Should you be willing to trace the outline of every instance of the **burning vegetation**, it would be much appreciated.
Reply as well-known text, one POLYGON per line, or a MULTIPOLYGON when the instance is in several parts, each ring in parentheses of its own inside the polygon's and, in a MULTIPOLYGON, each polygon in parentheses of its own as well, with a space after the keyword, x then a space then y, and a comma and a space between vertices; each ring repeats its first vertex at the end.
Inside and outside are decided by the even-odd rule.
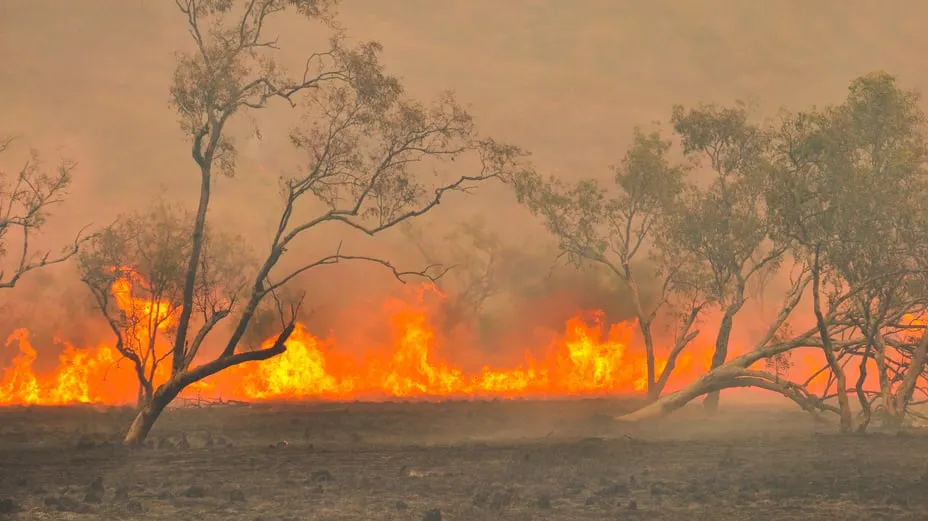
MULTIPOLYGON (((631 324, 606 324, 595 314, 568 320, 563 337, 555 338, 542 350, 527 350, 523 363, 512 369, 484 367, 471 373, 444 358, 435 330, 430 326, 428 301, 440 297, 433 285, 423 285, 407 299, 389 302, 382 317, 391 323, 392 336, 390 344, 363 350, 358 357, 340 351, 337 339, 316 338, 300 323, 287 340, 285 353, 263 362, 232 369, 202 382, 194 388, 206 396, 240 400, 285 399, 322 399, 341 400, 397 398, 538 397, 576 395, 633 394, 646 388, 646 365, 641 355, 628 347, 632 333, 631 324)), ((120 330, 122 348, 110 343, 83 350, 66 344, 57 368, 49 374, 37 375, 31 365, 37 354, 25 330, 16 331, 7 341, 7 347, 20 350, 0 384, 0 401, 4 404, 53 404, 92 403, 123 404, 150 400, 149 389, 163 384, 170 374, 166 365, 159 364, 170 348, 168 331, 176 324, 176 311, 150 320, 158 331, 149 331, 145 325, 120 330), (134 393, 139 377, 134 358, 143 362, 144 383, 139 398, 134 393), (146 346, 141 352, 127 346, 146 346)), ((131 296, 130 282, 120 278, 111 290, 127 316, 139 309, 151 310, 150 301, 131 296)), ((272 337, 261 344, 265 349, 272 337)))
POLYGON ((242 400, 522 397, 643 394, 648 404, 621 419, 632 421, 668 413, 700 397, 713 412, 724 389, 752 387, 782 395, 817 417, 836 417, 843 431, 866 430, 874 417, 898 429, 922 400, 928 342, 925 336, 927 216, 921 202, 928 194, 926 120, 915 93, 900 88, 892 75, 875 72, 852 81, 845 102, 757 123, 746 105, 674 107, 672 137, 639 129, 608 184, 592 179, 573 184, 541 174, 523 150, 480 134, 468 112, 448 93, 428 105, 412 99, 381 65, 376 41, 352 45, 334 18, 334 2, 178 0, 193 41, 192 51, 179 55, 170 95, 189 145, 200 198, 194 209, 157 202, 149 210, 123 215, 114 225, 78 237, 59 257, 34 251, 30 239, 71 183, 71 164, 48 176, 33 162, 0 184, 0 250, 13 270, 0 274, 0 287, 9 288, 32 270, 73 259, 111 338, 91 347, 63 344, 57 368, 41 374, 32 367, 39 354, 24 328, 11 333, 5 347, 18 352, 0 378, 0 404, 134 403, 139 409, 124 442, 142 444, 162 411, 184 392, 242 400), (547 227, 562 254, 576 269, 595 269, 616 284, 633 317, 612 323, 602 311, 580 309, 543 342, 510 339, 505 351, 525 353, 513 363, 469 367, 455 353, 481 351, 451 331, 476 323, 485 300, 499 290, 500 249, 485 228, 468 229, 473 244, 464 267, 443 248, 419 248, 429 266, 405 271, 386 258, 345 252, 340 243, 330 254, 308 260, 287 252, 324 225, 375 236, 412 223, 455 195, 470 194, 488 183, 502 183, 547 227), (215 184, 235 181, 237 149, 230 126, 241 114, 255 114, 275 102, 304 110, 304 125, 291 131, 290 142, 303 159, 300 169, 279 176, 281 199, 270 243, 253 246, 208 219, 215 184), (385 304, 377 316, 391 327, 388 337, 346 347, 336 334, 325 338, 308 325, 295 281, 309 270, 344 263, 365 263, 382 268, 406 286, 406 294, 385 304), (276 61, 277 41, 266 29, 268 21, 289 12, 332 32, 328 47, 310 55, 302 72, 290 74, 276 61), (752 299, 780 305, 757 314, 746 307, 752 299), (737 333, 737 325, 753 321, 752 333, 737 333), (17 240, 22 250, 8 254, 17 240))

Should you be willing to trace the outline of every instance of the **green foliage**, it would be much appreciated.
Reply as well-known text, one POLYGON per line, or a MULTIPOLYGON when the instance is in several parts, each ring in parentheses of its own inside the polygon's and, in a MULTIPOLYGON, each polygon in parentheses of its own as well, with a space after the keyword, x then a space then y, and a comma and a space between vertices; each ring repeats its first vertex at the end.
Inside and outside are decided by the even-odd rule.
POLYGON ((707 182, 690 184, 682 201, 671 215, 672 225, 666 228, 662 241, 676 243, 679 248, 691 253, 698 261, 704 278, 702 287, 708 299, 724 307, 740 307, 748 280, 762 269, 776 269, 782 260, 783 247, 770 240, 768 216, 763 203, 769 169, 770 135, 766 130, 750 122, 747 107, 740 103, 730 108, 703 105, 688 111, 679 105, 673 109, 672 123, 681 140, 684 154, 698 164, 707 161, 710 175, 707 182))
POLYGON ((774 173, 766 198, 781 237, 792 242, 795 257, 808 260, 816 251, 840 282, 858 287, 869 286, 874 290, 899 289, 899 282, 914 275, 924 263, 925 227, 925 209, 921 202, 927 194, 925 161, 928 157, 928 142, 925 135, 925 116, 918 106, 918 94, 898 88, 893 77, 884 73, 874 73, 857 79, 851 84, 846 101, 840 105, 785 117, 779 129, 779 146, 774 173))
POLYGON ((656 359, 651 328, 660 311, 668 309, 681 315, 680 335, 672 351, 673 359, 693 337, 690 330, 705 302, 698 288, 700 276, 690 254, 672 241, 660 240, 656 233, 673 229, 677 209, 684 205, 686 167, 671 163, 667 156, 673 144, 654 132, 646 134, 636 127, 631 145, 620 164, 612 168, 614 185, 608 187, 593 179, 584 180, 570 186, 553 177, 546 179, 534 172, 524 172, 514 177, 513 183, 518 199, 543 220, 558 242, 561 251, 577 268, 589 263, 604 267, 629 290, 630 299, 646 344, 649 392, 653 397, 659 394, 674 364, 668 363, 661 375, 657 375, 656 359), (642 289, 642 283, 659 287, 650 295, 642 289))
POLYGON ((715 306, 723 312, 712 365, 724 364, 733 319, 747 299, 750 284, 759 285, 786 263, 800 275, 791 278, 793 299, 788 299, 761 345, 754 348, 766 362, 773 381, 778 383, 789 367, 789 349, 802 345, 818 345, 827 351, 834 372, 839 370, 835 357, 875 357, 884 395, 896 393, 890 381, 913 380, 902 376, 911 362, 913 374, 922 373, 925 345, 916 346, 903 318, 927 310, 928 211, 922 203, 928 196, 926 121, 917 93, 901 89, 892 75, 877 71, 853 80, 843 104, 782 115, 774 124, 754 123, 749 108, 741 102, 728 107, 703 104, 693 108, 673 107, 671 122, 687 167, 671 166, 666 159, 672 145, 658 136, 637 132, 611 187, 591 179, 568 185, 558 179, 528 173, 514 183, 519 200, 542 219, 573 262, 591 261, 604 264, 631 288, 663 281, 663 296, 652 309, 638 302, 639 316, 646 339, 655 310, 664 302, 685 303, 696 314, 715 306), (810 332, 786 333, 786 322, 800 300, 812 272, 818 328, 810 332), (640 259, 639 248, 647 250, 647 264, 630 265, 640 259))
POLYGON ((647 134, 635 128, 633 143, 618 166, 612 168, 614 176, 614 187, 608 187, 593 179, 584 180, 569 186, 553 176, 547 179, 534 172, 525 172, 516 177, 513 184, 519 201, 524 204, 535 214, 543 218, 546 225, 558 240, 563 251, 576 264, 588 261, 605 263, 618 273, 623 272, 634 259, 650 234, 660 223, 665 211, 677 203, 682 192, 685 168, 671 164, 667 157, 671 144, 655 132, 647 134))

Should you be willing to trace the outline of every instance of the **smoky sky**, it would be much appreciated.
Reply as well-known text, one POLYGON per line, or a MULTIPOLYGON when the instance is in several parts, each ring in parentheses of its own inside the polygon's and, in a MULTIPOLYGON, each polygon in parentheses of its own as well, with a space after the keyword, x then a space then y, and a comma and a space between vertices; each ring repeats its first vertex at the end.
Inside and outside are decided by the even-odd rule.
MULTIPOLYGON (((526 148, 538 169, 569 179, 608 176, 608 166, 619 162, 634 125, 666 120, 674 103, 752 101, 768 116, 782 107, 793 109, 839 102, 852 78, 879 68, 899 76, 903 86, 923 90, 928 84, 922 51, 928 47, 928 34, 923 30, 928 4, 912 0, 883 4, 832 0, 761 2, 710 0, 699 2, 660 1, 463 0, 344 0, 338 12, 353 40, 379 40, 385 47, 383 58, 388 70, 402 78, 411 95, 427 100, 448 88, 470 109, 483 133, 526 148)), ((39 149, 50 164, 63 155, 79 162, 71 198, 55 212, 43 238, 50 243, 67 239, 83 223, 105 224, 124 211, 144 206, 160 191, 193 206, 199 182, 167 95, 176 51, 190 45, 183 18, 168 0, 6 0, 0 3, 0 133, 21 134, 20 146, 0 162, 7 169, 18 163, 31 145, 39 149)), ((290 119, 274 124, 274 112, 262 124, 267 141, 240 139, 241 167, 236 179, 220 181, 209 218, 244 234, 263 254, 269 226, 279 215, 272 171, 289 167, 292 160, 281 147, 290 119)), ((542 246, 547 239, 537 222, 502 187, 491 187, 474 196, 451 198, 428 221, 443 225, 480 215, 501 237, 542 246)), ((19 300, 59 307, 61 317, 74 317, 87 295, 71 289, 73 272, 64 266, 0 296, 0 305, 19 300)), ((328 253, 341 242, 413 262, 398 236, 374 245, 336 228, 307 238, 306 251, 328 253)), ((302 20, 285 20, 274 27, 288 56, 306 56, 325 35, 305 28, 302 20)), ((333 302, 366 289, 356 269, 331 269, 312 286, 333 302)))

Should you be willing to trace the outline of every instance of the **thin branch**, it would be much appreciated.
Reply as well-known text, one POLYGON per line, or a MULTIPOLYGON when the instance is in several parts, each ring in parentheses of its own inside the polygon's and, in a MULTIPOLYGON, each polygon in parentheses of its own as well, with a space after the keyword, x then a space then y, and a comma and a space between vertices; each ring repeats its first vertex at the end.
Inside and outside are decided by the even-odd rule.
POLYGON ((96 236, 96 234, 84 235, 84 233, 91 225, 87 225, 80 230, 71 244, 63 250, 62 254, 52 257, 49 251, 43 254, 37 259, 35 255, 29 256, 28 232, 26 228, 23 233, 23 241, 22 254, 20 260, 16 269, 8 279, 3 281, 5 273, 0 270, 0 289, 8 289, 13 288, 20 279, 26 274, 31 271, 45 267, 66 262, 72 258, 79 252, 82 245, 96 236), (29 260, 30 256, 33 260, 29 260))
POLYGON ((448 272, 449 268, 443 268, 439 265, 430 265, 421 270, 411 271, 401 271, 389 261, 380 258, 360 255, 345 255, 340 253, 341 243, 337 252, 333 255, 327 256, 300 267, 290 273, 277 282, 265 288, 265 293, 277 290, 301 274, 311 269, 322 266, 337 264, 342 261, 362 261, 380 265, 390 270, 394 277, 403 284, 407 283, 407 277, 421 277, 431 282, 435 282, 448 272), (436 268, 440 271, 435 272, 436 268))

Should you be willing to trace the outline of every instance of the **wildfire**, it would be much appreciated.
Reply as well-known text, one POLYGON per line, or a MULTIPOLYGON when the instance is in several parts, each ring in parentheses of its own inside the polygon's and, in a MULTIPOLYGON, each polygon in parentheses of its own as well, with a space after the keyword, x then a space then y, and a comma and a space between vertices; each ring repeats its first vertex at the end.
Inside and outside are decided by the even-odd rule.
MULTIPOLYGON (((539 350, 518 346, 509 346, 526 350, 521 362, 510 367, 489 367, 468 371, 453 361, 454 348, 444 354, 441 338, 431 326, 428 307, 407 302, 391 305, 387 314, 391 325, 391 341, 386 345, 365 347, 359 356, 353 356, 333 338, 324 339, 314 335, 300 323, 287 342, 287 352, 268 361, 239 365, 191 388, 202 393, 240 400, 318 399, 327 400, 497 397, 502 398, 598 395, 640 393, 647 389, 647 368, 643 349, 632 349, 637 326, 633 323, 606 324, 601 312, 584 313, 566 321, 564 332, 539 350)), ((19 329, 6 339, 7 350, 19 349, 0 377, 0 405, 26 404, 55 405, 78 403, 127 404, 136 400, 138 387, 133 368, 112 345, 105 343, 90 348, 77 348, 60 339, 55 342, 63 346, 56 369, 41 375, 32 370, 38 355, 27 330, 19 329)), ((126 337, 147 340, 151 327, 166 328, 173 322, 173 311, 132 296, 132 281, 121 279, 112 288, 121 309, 155 318, 135 325, 126 337)), ((670 387, 690 381, 705 371, 712 349, 694 346, 677 361, 670 387)), ((167 363, 155 370, 156 382, 166 378, 167 363)), ((667 361, 657 360, 658 374, 667 361)), ((211 356, 206 349, 203 358, 211 356)))
POLYGON ((643 358, 638 358, 627 349, 632 330, 628 324, 617 324, 603 337, 603 324, 587 325, 580 317, 569 320, 564 340, 555 341, 544 358, 540 360, 527 353, 523 364, 515 368, 495 369, 485 366, 478 373, 470 374, 438 356, 433 332, 423 311, 407 310, 393 315, 394 341, 388 350, 367 352, 361 363, 339 354, 334 341, 323 341, 313 336, 302 326, 296 329, 287 344, 287 351, 281 356, 250 368, 242 368, 229 374, 241 383, 241 395, 250 398, 305 398, 346 399, 388 397, 402 398, 491 396, 502 397, 626 393, 642 391, 646 388, 646 371, 643 358))
MULTIPOLYGON (((94 349, 78 349, 69 344, 61 342, 65 347, 59 356, 59 364, 53 374, 40 377, 33 372, 32 365, 37 357, 37 352, 29 340, 29 331, 21 328, 11 334, 6 341, 6 348, 11 348, 15 342, 19 349, 19 354, 14 358, 11 366, 6 368, 0 381, 0 404, 27 404, 60 405, 75 403, 106 402, 113 382, 107 382, 107 375, 119 359, 119 354, 114 348, 104 345, 94 349)), ((133 383, 131 371, 124 380, 131 387, 133 383)))

